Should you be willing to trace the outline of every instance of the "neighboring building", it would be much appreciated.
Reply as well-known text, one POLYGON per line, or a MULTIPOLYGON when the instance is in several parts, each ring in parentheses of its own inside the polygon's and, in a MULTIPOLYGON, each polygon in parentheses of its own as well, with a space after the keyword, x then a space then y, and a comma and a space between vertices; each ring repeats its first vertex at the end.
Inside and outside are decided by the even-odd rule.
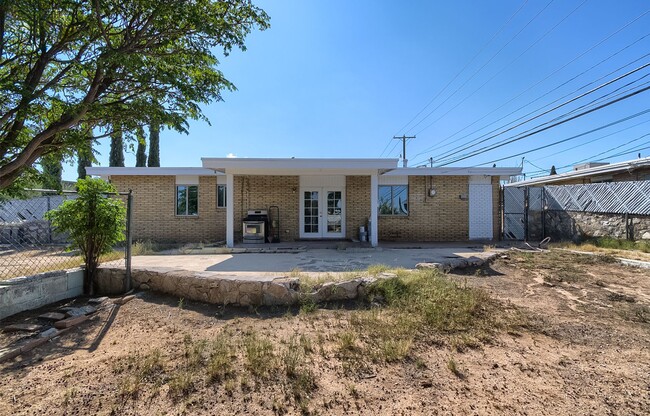
POLYGON ((89 167, 87 173, 109 180, 121 191, 133 190, 133 213, 134 239, 181 242, 226 241, 229 246, 242 242, 245 229, 241 226, 249 210, 268 210, 271 217, 266 238, 279 234, 281 242, 308 239, 358 239, 360 227, 366 227, 373 247, 381 240, 400 241, 461 241, 473 239, 498 239, 500 233, 499 182, 521 173, 521 168, 398 168, 396 159, 282 159, 202 158, 202 168, 157 168, 89 167))
POLYGON ((650 157, 646 158, 641 158, 612 164, 606 163, 598 163, 592 162, 575 165, 572 171, 555 175, 544 176, 508 184, 507 186, 521 187, 528 186, 560 185, 575 184, 582 184, 612 182, 637 181, 650 180, 650 157))

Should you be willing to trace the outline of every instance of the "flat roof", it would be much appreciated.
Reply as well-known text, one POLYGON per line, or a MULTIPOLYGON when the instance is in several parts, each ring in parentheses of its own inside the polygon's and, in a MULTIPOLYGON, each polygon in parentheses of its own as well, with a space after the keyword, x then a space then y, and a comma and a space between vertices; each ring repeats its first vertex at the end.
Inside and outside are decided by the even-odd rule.
POLYGON ((223 175, 223 173, 212 170, 199 167, 86 167, 86 173, 90 175, 103 176, 175 176, 179 175, 210 176, 223 175))
POLYGON ((512 183, 504 185, 510 187, 516 187, 538 185, 549 183, 553 183, 571 179, 627 171, 631 171, 643 167, 650 167, 650 157, 646 157, 622 162, 573 171, 563 173, 555 175, 550 175, 512 183))
POLYGON ((423 167, 410 168, 397 168, 383 174, 383 176, 471 176, 478 175, 508 177, 521 174, 522 168, 518 167, 431 167, 433 168, 423 167))
POLYGON ((201 159, 204 168, 215 169, 223 171, 228 170, 233 170, 235 171, 244 169, 267 170, 380 170, 393 169, 397 167, 398 159, 378 158, 212 158, 206 157, 201 159))

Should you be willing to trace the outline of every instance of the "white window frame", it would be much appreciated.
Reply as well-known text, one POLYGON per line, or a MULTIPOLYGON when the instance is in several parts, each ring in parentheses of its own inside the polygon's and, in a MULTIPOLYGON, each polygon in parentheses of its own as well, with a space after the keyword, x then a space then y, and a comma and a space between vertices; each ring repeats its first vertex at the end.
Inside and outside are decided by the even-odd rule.
POLYGON ((227 185, 225 184, 217 184, 216 195, 216 207, 219 208, 226 208, 227 206, 227 185), (223 204, 220 205, 219 202, 220 188, 223 188, 223 204))
POLYGON ((175 216, 180 217, 190 217, 188 218, 198 217, 199 213, 199 200, 200 196, 199 189, 199 184, 176 184, 174 189, 175 191, 175 201, 174 210, 175 216), (187 201, 186 200, 185 214, 178 213, 178 187, 186 187, 186 191, 187 193, 186 197, 187 201), (196 205, 197 203, 196 210, 196 214, 188 214, 189 206, 189 191, 190 187, 196 187, 197 192, 196 205))
POLYGON ((378 187, 378 215, 381 217, 406 218, 410 215, 409 184, 392 184, 388 185, 379 184, 378 187), (407 210, 406 214, 385 214, 381 213, 381 205, 379 202, 379 198, 381 195, 381 187, 387 187, 391 188, 391 195, 390 206, 393 207, 394 201, 394 195, 393 188, 398 187, 406 187, 406 194, 407 210))

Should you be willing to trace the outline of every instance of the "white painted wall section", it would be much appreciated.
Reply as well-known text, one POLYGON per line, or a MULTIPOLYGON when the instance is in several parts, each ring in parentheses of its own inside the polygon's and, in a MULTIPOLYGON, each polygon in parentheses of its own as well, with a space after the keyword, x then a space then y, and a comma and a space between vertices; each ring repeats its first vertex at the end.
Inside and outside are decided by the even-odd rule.
POLYGON ((492 210, 493 206, 491 176, 470 176, 469 181, 469 236, 470 240, 481 239, 493 239, 493 221, 492 210))
POLYGON ((370 240, 372 247, 376 247, 378 244, 378 172, 371 175, 370 191, 371 205, 370 221, 371 219, 370 230, 370 240))
POLYGON ((234 175, 230 173, 226 175, 226 243, 227 247, 234 248, 234 175))

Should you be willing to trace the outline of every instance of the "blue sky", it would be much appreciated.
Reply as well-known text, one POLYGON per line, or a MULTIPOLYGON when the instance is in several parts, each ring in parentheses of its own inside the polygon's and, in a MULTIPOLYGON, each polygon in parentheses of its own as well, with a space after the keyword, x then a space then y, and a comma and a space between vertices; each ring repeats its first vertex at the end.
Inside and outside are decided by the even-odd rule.
MULTIPOLYGON (((554 166, 561 167, 585 159, 619 161, 636 157, 636 149, 650 146, 650 114, 646 114, 534 153, 531 149, 595 129, 650 108, 650 90, 530 137, 460 161, 454 159, 477 148, 459 152, 451 159, 444 157, 490 131, 500 132, 512 121, 532 111, 558 104, 650 61, 650 22, 648 1, 564 0, 462 1, 300 1, 267 0, 254 2, 271 15, 271 29, 249 35, 246 52, 235 51, 221 61, 220 68, 239 90, 224 93, 224 101, 203 107, 211 123, 191 122, 189 135, 164 130, 161 135, 161 166, 200 166, 200 157, 338 157, 400 157, 401 147, 392 135, 418 135, 407 144, 409 166, 426 163, 431 156, 435 165, 470 166, 496 162, 498 166, 516 166, 525 155, 524 171, 531 173, 554 166), (607 157, 631 150, 629 154, 607 157)), ((478 146, 491 145, 577 108, 607 93, 635 92, 650 81, 650 68, 646 68, 580 100, 478 146)), ((98 148, 100 165, 108 166, 109 143, 105 139, 98 148)), ((75 168, 67 167, 63 178, 75 180, 75 168)), ((126 154, 126 166, 134 166, 134 155, 126 154)), ((641 150, 642 156, 650 156, 650 148, 641 150)), ((613 95, 602 98, 604 103, 618 96, 613 95)))

